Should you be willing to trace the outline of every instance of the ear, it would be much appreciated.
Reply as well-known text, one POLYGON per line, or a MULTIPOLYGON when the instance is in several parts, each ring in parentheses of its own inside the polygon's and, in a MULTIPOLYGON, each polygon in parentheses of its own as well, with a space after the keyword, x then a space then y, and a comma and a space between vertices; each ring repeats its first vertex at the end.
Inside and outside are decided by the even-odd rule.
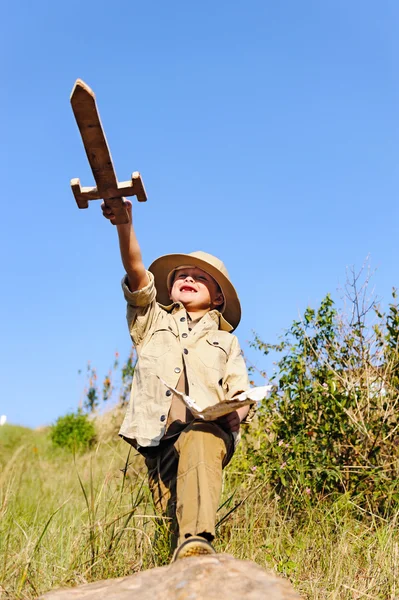
POLYGON ((213 303, 216 307, 217 306, 223 305, 224 301, 224 297, 222 293, 220 293, 216 295, 213 301, 213 303))

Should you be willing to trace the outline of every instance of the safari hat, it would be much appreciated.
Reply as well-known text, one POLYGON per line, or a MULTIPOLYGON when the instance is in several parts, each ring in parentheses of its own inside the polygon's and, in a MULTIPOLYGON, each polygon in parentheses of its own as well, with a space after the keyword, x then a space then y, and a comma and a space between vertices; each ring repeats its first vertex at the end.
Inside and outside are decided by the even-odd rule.
POLYGON ((157 301, 161 304, 166 305, 170 304, 170 289, 168 285, 168 275, 176 269, 182 266, 191 266, 198 267, 213 277, 221 289, 224 297, 224 305, 221 311, 225 320, 235 329, 239 324, 241 317, 241 308, 239 299, 236 291, 230 280, 226 267, 221 260, 210 254, 200 251, 196 251, 188 254, 170 254, 162 256, 155 260, 148 269, 154 276, 157 293, 157 301))

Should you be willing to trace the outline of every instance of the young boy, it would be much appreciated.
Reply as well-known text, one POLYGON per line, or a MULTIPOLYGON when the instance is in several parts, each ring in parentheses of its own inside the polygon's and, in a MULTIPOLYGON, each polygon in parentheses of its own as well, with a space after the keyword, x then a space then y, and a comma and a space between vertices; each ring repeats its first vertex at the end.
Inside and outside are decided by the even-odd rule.
MULTIPOLYGON (((130 403, 119 434, 145 457, 150 486, 155 506, 177 523, 179 543, 174 555, 175 559, 194 555, 215 553, 211 543, 215 535, 215 524, 222 483, 222 469, 231 459, 241 422, 248 417, 248 405, 213 422, 195 421, 183 402, 162 383, 161 378, 171 387, 190 395, 202 409, 234 397, 249 388, 248 375, 237 339, 231 332, 237 327, 241 315, 240 302, 223 263, 205 252, 166 255, 159 258, 146 271, 132 223, 131 201, 125 200, 131 222, 117 226, 121 256, 126 273, 122 285, 127 304, 127 317, 130 334, 137 351, 138 359, 134 375, 130 403)), ((112 221, 114 217, 112 210, 103 204, 102 209, 105 217, 112 221)))

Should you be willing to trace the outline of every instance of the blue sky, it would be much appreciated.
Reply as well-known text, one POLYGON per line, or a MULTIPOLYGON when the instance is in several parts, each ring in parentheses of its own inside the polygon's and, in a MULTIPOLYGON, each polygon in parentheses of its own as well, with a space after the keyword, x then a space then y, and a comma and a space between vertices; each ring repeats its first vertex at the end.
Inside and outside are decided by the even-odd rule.
POLYGON ((247 350, 252 330, 271 343, 309 304, 315 307, 329 290, 338 300, 347 265, 360 268, 367 256, 376 272, 372 280, 379 296, 387 303, 391 287, 398 284, 398 194, 399 118, 398 42, 399 4, 394 0, 379 3, 363 0, 209 2, 60 1, 15 1, 4 6, 0 31, 2 90, 0 97, 2 142, 0 148, 3 213, 0 224, 1 278, 0 313, 1 412, 9 421, 34 427, 47 424, 79 404, 85 381, 77 372, 90 360, 102 377, 112 363, 115 350, 127 357, 130 345, 120 284, 122 274, 115 228, 102 218, 98 202, 79 212, 69 187, 70 178, 79 177, 83 186, 94 183, 68 100, 75 79, 81 77, 94 89, 119 179, 127 180, 133 170, 140 170, 147 189, 148 203, 134 205, 135 222, 146 265, 161 254, 203 249, 223 259, 240 294, 244 316, 237 332, 244 350, 260 368, 271 368, 260 355, 247 350))

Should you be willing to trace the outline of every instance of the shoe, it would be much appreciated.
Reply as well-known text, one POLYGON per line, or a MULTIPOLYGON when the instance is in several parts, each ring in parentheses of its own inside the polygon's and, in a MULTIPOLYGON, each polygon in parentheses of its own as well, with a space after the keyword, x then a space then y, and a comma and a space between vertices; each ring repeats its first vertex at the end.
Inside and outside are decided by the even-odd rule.
POLYGON ((173 556, 172 561, 173 562, 179 559, 184 558, 195 556, 201 556, 205 555, 216 554, 216 552, 212 545, 205 538, 198 536, 191 536, 182 543, 175 551, 173 556))

